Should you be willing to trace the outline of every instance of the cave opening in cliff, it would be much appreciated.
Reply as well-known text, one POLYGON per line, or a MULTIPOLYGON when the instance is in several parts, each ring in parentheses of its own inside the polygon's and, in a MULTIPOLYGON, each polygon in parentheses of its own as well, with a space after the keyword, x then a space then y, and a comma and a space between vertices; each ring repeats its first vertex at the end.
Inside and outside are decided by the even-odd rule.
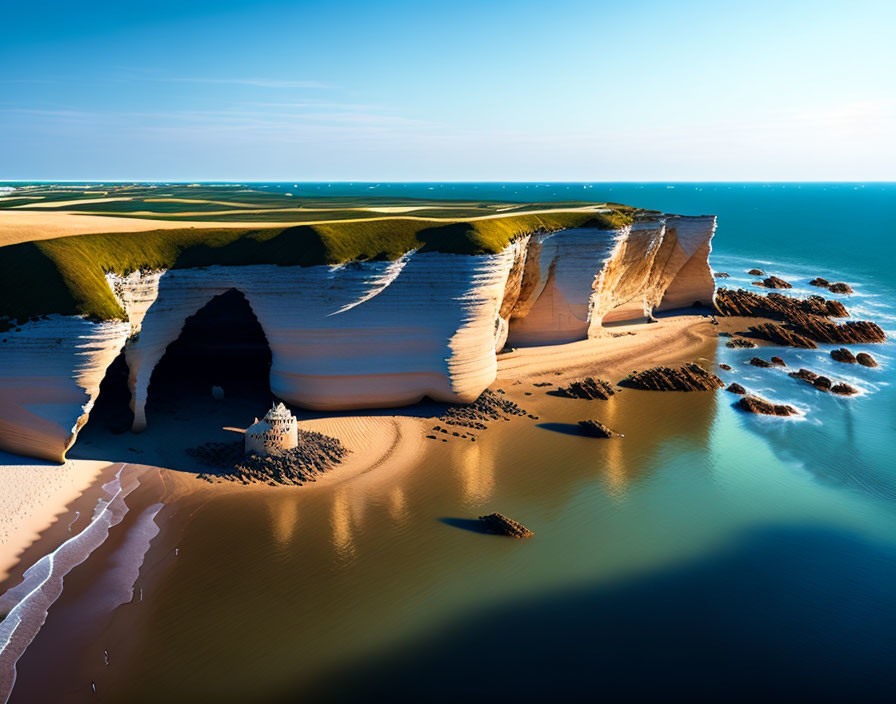
POLYGON ((272 397, 269 378, 272 359, 271 351, 262 328, 244 295, 235 288, 215 297, 186 321, 178 338, 168 346, 163 356, 153 371, 147 393, 147 427, 152 428, 152 415, 171 414, 189 407, 201 412, 201 408, 191 404, 198 402, 219 404, 236 400, 250 404, 256 414, 262 412, 270 405, 272 397))

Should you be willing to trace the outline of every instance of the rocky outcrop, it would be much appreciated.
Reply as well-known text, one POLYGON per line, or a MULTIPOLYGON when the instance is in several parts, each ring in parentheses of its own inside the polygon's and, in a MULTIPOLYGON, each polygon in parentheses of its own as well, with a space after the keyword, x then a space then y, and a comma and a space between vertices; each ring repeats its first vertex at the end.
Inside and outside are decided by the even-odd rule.
POLYGON ((651 215, 615 231, 587 227, 523 235, 497 254, 451 254, 435 251, 411 251, 394 261, 371 260, 315 266, 219 265, 107 274, 106 283, 127 319, 100 323, 71 315, 26 322, 0 334, 0 411, 0 448, 16 453, 61 461, 88 415, 106 369, 124 348, 128 368, 134 430, 143 430, 152 374, 169 346, 178 338, 186 322, 213 298, 235 289, 247 299, 271 350, 270 386, 274 395, 292 405, 323 410, 400 406, 428 398, 451 403, 471 403, 496 378, 496 352, 507 344, 553 344, 604 335, 603 322, 643 318, 655 311, 712 302, 714 280, 707 261, 716 218, 651 215))
POLYGON ((483 524, 486 531, 498 535, 516 538, 525 538, 532 537, 534 533, 518 522, 500 513, 494 513, 483 516, 478 518, 483 524))
POLYGON ((575 381, 564 387, 561 387, 550 393, 559 397, 594 400, 592 399, 607 400, 616 393, 611 384, 605 380, 589 377, 579 381, 575 381))
POLYGON ((837 349, 831 350, 830 354, 833 360, 844 363, 854 364, 858 361, 851 351, 846 348, 839 348, 837 349))
POLYGON ((744 387, 737 383, 731 383, 726 389, 726 391, 739 395, 745 395, 746 391, 744 387))
POLYGON ((783 367, 787 366, 785 361, 781 357, 777 356, 772 356, 770 359, 771 364, 775 366, 783 367))
POLYGON ((726 347, 734 349, 739 348, 743 348, 748 349, 757 347, 757 344, 753 341, 742 338, 734 338, 726 342, 726 347))
POLYGON ((856 355, 856 360, 860 365, 871 368, 879 366, 877 362, 870 354, 862 352, 856 355))
POLYGON ((715 278, 729 278, 730 274, 726 272, 716 272, 713 274, 715 278))
MULTIPOLYGON (((514 416, 526 416, 528 412, 514 402, 487 388, 473 403, 464 405, 450 405, 438 418, 447 425, 463 427, 479 430, 485 429, 488 422, 501 419, 508 419, 514 416)), ((434 427, 437 432, 443 430, 438 426, 434 427)))
POLYGON ((760 269, 756 268, 754 268, 747 271, 748 274, 754 276, 765 276, 765 272, 760 269))
POLYGON ((790 373, 791 377, 804 381, 820 391, 831 392, 840 395, 855 395, 859 390, 844 382, 840 382, 835 384, 827 377, 819 375, 805 368, 801 368, 798 371, 790 373))
POLYGON ((770 293, 764 296, 742 289, 736 290, 721 288, 716 293, 714 304, 718 314, 726 316, 764 317, 780 320, 787 320, 791 317, 807 313, 825 317, 848 317, 848 313, 841 302, 834 300, 827 300, 820 296, 815 295, 802 299, 775 293, 770 293))
POLYGON ((578 424, 581 433, 589 437, 598 438, 613 438, 622 437, 621 434, 611 430, 604 424, 596 420, 581 420, 578 424))
POLYGON ((712 390, 723 388, 724 384, 719 377, 707 371, 697 364, 692 363, 674 369, 662 366, 639 372, 635 372, 624 381, 626 385, 638 389, 660 391, 691 391, 712 390))
POLYGON ((828 290, 833 293, 844 294, 850 294, 854 293, 853 289, 847 284, 843 282, 835 282, 837 283, 832 283, 828 286, 828 290))
POLYGON ((754 357, 748 362, 753 366, 764 368, 769 368, 773 366, 770 362, 758 357, 754 357))
POLYGON ((792 284, 775 276, 770 276, 761 281, 753 282, 753 285, 774 289, 787 289, 792 288, 792 284))
POLYGON ((780 416, 784 417, 798 414, 798 411, 790 405, 776 404, 754 395, 745 395, 736 403, 737 407, 746 412, 755 414, 766 415, 780 416))
POLYGON ((764 323, 750 328, 751 333, 758 338, 766 340, 780 346, 789 346, 801 348, 812 349, 818 347, 813 341, 776 323, 764 323))
POLYGON ((826 288, 831 285, 829 281, 821 277, 817 277, 808 283, 813 286, 822 288, 826 288))

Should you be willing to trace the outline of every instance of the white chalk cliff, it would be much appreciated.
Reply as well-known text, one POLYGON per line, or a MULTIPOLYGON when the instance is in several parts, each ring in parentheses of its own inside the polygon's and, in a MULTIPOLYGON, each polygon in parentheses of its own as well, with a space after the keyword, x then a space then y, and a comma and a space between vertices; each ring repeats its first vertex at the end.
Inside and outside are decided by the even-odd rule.
POLYGON ((412 252, 395 261, 354 262, 336 266, 218 266, 106 276, 108 283, 127 314, 128 321, 94 323, 78 317, 51 316, 0 334, 0 449, 61 462, 87 418, 106 370, 123 348, 129 368, 135 431, 146 427, 145 407, 154 369, 189 317, 218 295, 235 288, 246 297, 265 334, 272 353, 271 391, 287 403, 322 410, 396 406, 414 403, 427 396, 438 401, 471 402, 496 378, 496 351, 507 345, 555 344, 602 335, 605 322, 649 317, 654 311, 711 303, 715 285, 707 261, 716 218, 666 216, 617 230, 573 229, 519 238, 498 254, 476 255, 412 252))

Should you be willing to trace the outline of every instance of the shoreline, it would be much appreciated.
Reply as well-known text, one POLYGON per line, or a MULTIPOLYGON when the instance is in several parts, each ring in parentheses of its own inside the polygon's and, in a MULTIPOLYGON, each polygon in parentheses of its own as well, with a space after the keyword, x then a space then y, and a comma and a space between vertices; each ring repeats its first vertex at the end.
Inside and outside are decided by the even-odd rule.
MULTIPOLYGON (((580 375, 605 377, 614 384, 636 367, 688 360, 719 332, 706 316, 693 314, 660 318, 659 322, 613 326, 601 337, 559 345, 521 348, 498 356, 498 376, 489 389, 505 387, 508 397, 524 406, 532 401, 518 388, 525 382, 549 380, 562 383, 580 375)), ((377 414, 322 417, 303 420, 302 427, 336 437, 351 451, 347 458, 330 472, 298 488, 222 481, 208 482, 187 473, 144 462, 138 463, 158 470, 172 498, 197 493, 211 495, 235 492, 325 491, 341 485, 383 481, 412 467, 430 448, 426 438, 435 418, 425 413, 415 414, 411 406, 406 413, 377 414)), ((74 503, 98 492, 107 469, 126 458, 111 460, 69 460, 74 472, 61 465, 41 465, 9 454, 0 456, 0 484, 0 506, 20 504, 25 511, 0 511, 0 530, 6 529, 8 537, 0 545, 0 586, 10 581, 14 573, 21 573, 24 555, 50 553, 61 536, 69 533, 60 524, 70 524, 74 503), (56 482, 46 487, 46 477, 61 472, 56 482)))

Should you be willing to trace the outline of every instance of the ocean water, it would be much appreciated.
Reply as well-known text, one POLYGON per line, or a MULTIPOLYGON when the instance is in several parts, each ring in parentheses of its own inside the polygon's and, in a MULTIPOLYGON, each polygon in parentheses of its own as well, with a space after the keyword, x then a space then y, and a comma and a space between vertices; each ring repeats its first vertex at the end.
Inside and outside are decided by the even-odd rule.
POLYGON ((92 701, 91 680, 109 701, 290 701, 453 700, 488 697, 500 700, 746 700, 879 701, 891 699, 896 681, 891 655, 896 638, 896 323, 894 258, 896 186, 877 184, 303 184, 271 184, 293 192, 529 200, 611 200, 673 212, 720 216, 711 265, 732 275, 723 285, 748 285, 754 265, 795 283, 794 293, 818 293, 806 283, 816 276, 849 282, 857 292, 843 299, 854 316, 878 321, 891 338, 883 345, 850 346, 878 358, 878 369, 834 363, 826 345, 818 350, 764 348, 760 355, 780 354, 791 367, 805 366, 858 386, 861 395, 846 399, 823 394, 775 369, 759 369, 746 364, 757 350, 732 350, 712 340, 697 356, 706 364, 729 363, 723 377, 803 411, 796 419, 759 418, 737 412, 731 394, 662 394, 627 390, 605 403, 553 398, 525 385, 541 419, 518 429, 495 424, 476 442, 434 446, 406 473, 312 492, 223 493, 218 499, 167 504, 159 515, 170 522, 154 541, 137 582, 143 601, 121 606, 83 636, 62 631, 67 615, 82 612, 101 564, 79 566, 43 629, 21 660, 13 701, 92 701), (537 532, 531 541, 508 541, 467 530, 465 520, 496 509, 518 519, 537 532), (555 431, 551 423, 571 422, 595 416, 626 436, 620 441, 595 441, 555 431))

